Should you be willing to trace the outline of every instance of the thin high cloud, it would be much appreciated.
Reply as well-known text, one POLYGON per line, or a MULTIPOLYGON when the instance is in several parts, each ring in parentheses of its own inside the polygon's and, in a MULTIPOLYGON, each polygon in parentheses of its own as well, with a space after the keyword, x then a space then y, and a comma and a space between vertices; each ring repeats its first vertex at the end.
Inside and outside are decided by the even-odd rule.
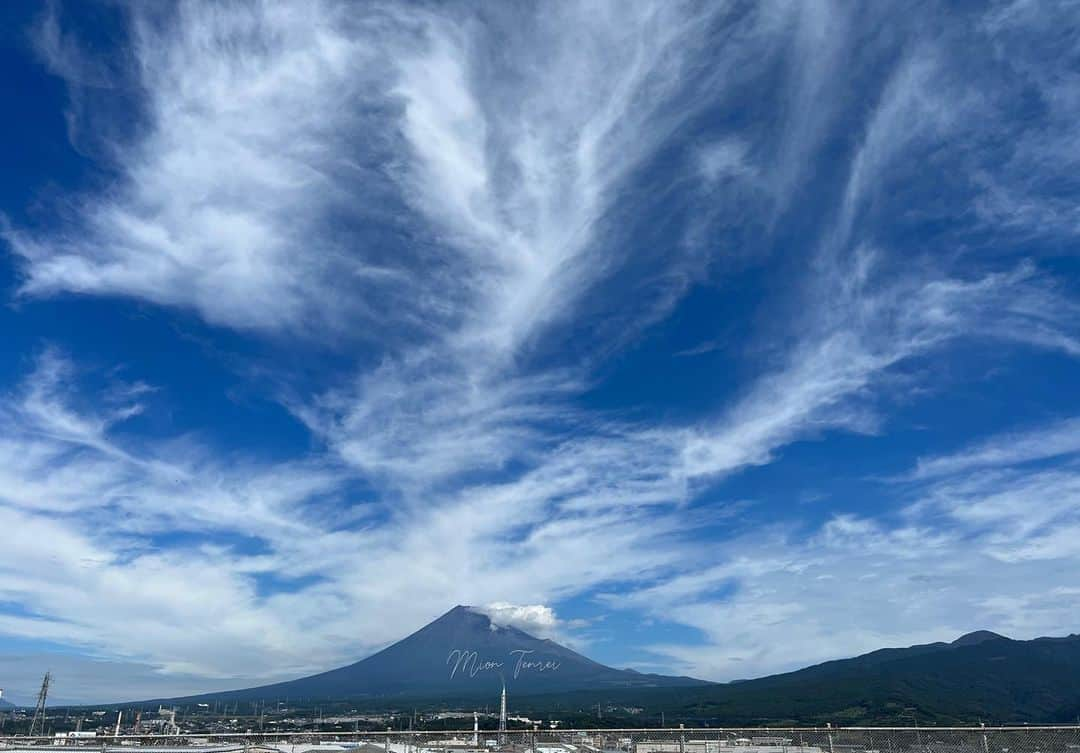
MULTIPOLYGON (((311 433, 312 451, 288 462, 264 461, 200 436, 131 439, 125 426, 159 396, 148 386, 115 384, 99 397, 60 350, 46 350, 0 406, 0 516, 31 535, 0 556, 0 600, 26 605, 25 614, 0 616, 0 631, 150 664, 174 674, 253 680, 326 668, 387 644, 455 603, 488 604, 505 618, 549 629, 558 602, 621 588, 604 602, 701 629, 705 646, 654 646, 670 667, 713 679, 730 679, 887 645, 939 639, 974 625, 1025 635, 1066 622, 1050 599, 1064 587, 1045 563, 1070 562, 1075 491, 1073 471, 1002 467, 1072 455, 1068 423, 989 440, 951 456, 924 457, 877 514, 840 512, 809 528, 798 519, 752 535, 705 541, 694 528, 721 511, 694 507, 743 470, 778 465, 794 442, 887 432, 897 404, 942 387, 932 364, 963 345, 995 365, 1017 353, 1072 358, 1080 354, 1080 313, 1071 290, 1046 266, 998 247, 976 260, 965 246, 973 235, 1061 209, 1020 174, 1039 158, 1030 143, 991 173, 999 110, 1016 75, 1035 76, 1055 109, 1051 132, 1062 145, 1076 133, 1060 115, 1080 109, 1020 57, 975 88, 946 43, 953 34, 975 47, 1008 46, 1027 16, 1021 4, 938 40, 888 14, 877 37, 831 5, 575 4, 534 9, 404 6, 184 4, 163 15, 132 7, 129 67, 95 67, 72 49, 62 15, 46 18, 39 35, 41 54, 71 88, 72 118, 85 117, 87 81, 142 91, 140 126, 100 145, 116 178, 110 189, 79 196, 61 222, 43 229, 7 226, 4 235, 22 263, 22 300, 39 302, 71 292, 135 299, 195 313, 210 325, 277 342, 362 351, 327 390, 297 383, 286 363, 274 365, 290 388, 284 403, 311 433), (785 299, 766 312, 780 325, 752 333, 738 384, 688 420, 646 410, 609 411, 586 407, 611 360, 646 341, 698 280, 715 276, 716 296, 738 296, 721 284, 729 270, 773 263, 785 299), (903 235, 911 222, 953 213, 963 227, 942 235, 903 235), (1045 601, 1028 594, 1026 618, 1009 617, 1003 605, 1041 577, 1045 601), (870 97, 843 73, 861 66, 883 70, 870 97), (870 600, 836 600, 856 573, 872 584, 870 600), (942 197, 915 174, 924 169, 948 179, 953 193, 942 197), (1031 494, 1062 500, 1021 524, 1031 494), (750 89, 770 114, 759 121, 745 104, 750 89), (200 584, 180 600, 159 583, 200 584), (897 598, 917 605, 901 619, 888 607, 897 598), (521 592, 545 606, 515 607, 521 592), (987 595, 987 572, 1001 593, 987 595)), ((700 342, 716 343, 712 322, 702 321, 700 342)), ((1068 238, 1067 220, 1045 228, 1068 238)))
MULTIPOLYGON (((320 514, 310 506, 348 477, 342 468, 225 468, 186 457, 136 455, 110 439, 110 429, 132 414, 133 405, 120 405, 105 414, 81 414, 65 401, 75 379, 74 368, 55 352, 46 352, 5 410, 12 418, 4 444, 22 457, 41 458, 41 462, 9 475, 4 484, 7 524, 34 534, 12 550, 4 584, 4 597, 31 606, 35 617, 5 617, 5 632, 80 644, 119 656, 133 641, 99 605, 119 600, 133 630, 152 635, 169 671, 214 675, 222 665, 247 678, 270 658, 278 668, 317 669, 393 638, 431 615, 414 606, 458 594, 456 601, 475 601, 477 583, 485 593, 513 594, 524 588, 557 599, 638 573, 638 578, 664 578, 701 545, 686 538, 680 518, 653 511, 691 498, 687 483, 701 473, 730 473, 741 463, 766 461, 761 457, 729 454, 740 448, 776 449, 808 427, 819 430, 829 422, 819 413, 821 389, 810 389, 805 400, 779 411, 766 425, 783 427, 783 434, 762 433, 759 424, 774 390, 743 403, 751 417, 731 430, 760 438, 750 445, 737 435, 711 438, 729 452, 688 474, 678 452, 685 440, 682 430, 612 433, 575 441, 546 455, 536 468, 515 481, 470 486, 382 526, 345 526, 332 509, 320 514), (206 540, 191 548, 154 551, 131 537, 178 531, 255 536, 263 543, 256 553, 206 540), (382 633, 336 645, 357 610, 385 609, 398 602, 382 633), (295 592, 259 597, 257 579, 287 573, 293 578, 318 578, 295 592), (149 582, 188 582, 211 569, 194 598, 178 602, 165 590, 135 585, 149 582), (223 610, 213 628, 220 640, 207 643, 190 625, 204 618, 208 595, 223 610), (293 619, 255 641, 241 635, 284 609, 293 619), (79 519, 98 519, 106 509, 114 513, 92 538, 77 530, 79 519), (166 601, 175 629, 154 630, 153 623, 166 601), (297 637, 318 623, 321 641, 297 637), (55 542, 64 556, 41 548, 41 541, 55 542), (44 555, 50 567, 25 567, 44 555), (232 642, 243 640, 248 653, 232 651, 232 642), (37 477, 49 478, 52 488, 40 488, 37 477)), ((822 542, 883 540, 873 551, 909 544, 922 534, 890 531, 875 523, 841 519, 825 530, 822 542)), ((699 624, 689 600, 670 614, 687 624, 699 624)), ((864 391, 868 378, 839 381, 853 397, 864 391)), ((830 405, 840 405, 845 394, 830 377, 830 405)), ((881 556, 847 548, 845 556, 881 560, 881 556)), ((716 676, 720 665, 697 664, 694 670, 716 676)), ((844 363, 858 352, 842 349, 835 356, 844 363)), ((777 378, 804 379, 802 371, 777 378)), ((864 641, 891 637, 879 632, 864 641)))
POLYGON ((23 534, 3 552, 1 598, 25 606, 25 613, 0 616, 4 633, 77 646, 100 654, 154 663, 170 673, 250 680, 314 670, 361 655, 434 617, 446 601, 469 603, 500 595, 506 600, 524 588, 553 599, 620 576, 630 567, 668 566, 675 553, 661 542, 677 533, 675 522, 612 514, 610 507, 551 520, 546 501, 575 488, 567 479, 537 476, 508 487, 473 488, 432 508, 375 526, 354 498, 343 505, 340 490, 350 477, 344 469, 316 459, 286 466, 221 462, 170 440, 127 448, 114 434, 128 413, 86 414, 70 404, 78 381, 77 369, 52 350, 42 355, 23 387, 4 402, 3 483, 0 512, 4 525, 23 534), (376 632, 356 633, 355 613, 394 613, 376 632), (259 585, 268 578, 290 587, 263 592, 259 585), (633 553, 651 547, 657 552, 644 558, 633 553), (574 553, 586 544, 589 557, 574 553), (275 627, 255 631, 262 621, 275 627), (167 540, 184 533, 184 543, 167 540))
MULTIPOLYGON (((878 648, 951 639, 978 625, 1022 640, 1059 632, 1070 623, 1075 590, 1053 572, 1073 572, 1080 561, 1080 474, 1075 463, 1049 470, 1026 465, 1040 453, 1028 451, 1039 432, 1032 431, 1014 454, 989 459, 987 447, 1006 447, 1016 435, 1002 435, 967 451, 920 464, 937 469, 931 482, 910 481, 915 501, 898 518, 837 514, 810 535, 781 524, 721 544, 718 565, 684 574, 640 590, 606 597, 613 605, 645 609, 655 616, 698 627, 704 640, 698 645, 653 645, 652 650, 692 674, 732 678, 778 672, 878 648), (720 587, 731 594, 720 601, 711 596, 720 587), (995 584, 992 593, 981 587, 988 577, 995 584)), ((1045 426, 1043 435, 1053 438, 1063 424, 1045 426)))
MULTIPOLYGON (((678 4, 646 3, 617 8, 566 3, 523 21, 506 12, 457 15, 417 6, 368 6, 362 14, 337 2, 270 6, 182 5, 163 15, 132 7, 129 28, 134 65, 105 84, 146 91, 143 121, 133 136, 104 144, 117 177, 110 191, 82 197, 60 232, 7 231, 8 241, 26 261, 25 296, 73 292, 128 295, 193 310, 212 323, 259 330, 329 327, 334 334, 378 321, 382 332, 449 326, 461 347, 510 348, 559 311, 611 260, 579 262, 617 185, 694 109, 691 64, 711 20, 678 4), (427 224, 427 240, 405 246, 394 240, 405 228, 427 224), (493 68, 486 56, 509 37, 523 37, 505 48, 517 53, 493 68)), ((52 69, 68 82, 73 102, 87 108, 87 62, 58 29, 63 21, 49 15, 39 34, 39 50, 52 69)))
POLYGON ((995 437, 974 447, 965 449, 951 455, 920 459, 913 474, 915 478, 932 478, 980 469, 992 469, 1080 454, 1080 419, 1073 417, 1045 426, 995 437))

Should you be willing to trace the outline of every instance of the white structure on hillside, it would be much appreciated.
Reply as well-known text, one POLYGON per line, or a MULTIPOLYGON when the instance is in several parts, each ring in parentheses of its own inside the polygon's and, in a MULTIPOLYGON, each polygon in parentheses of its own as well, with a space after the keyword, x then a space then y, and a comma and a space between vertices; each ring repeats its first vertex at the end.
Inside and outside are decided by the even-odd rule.
POLYGON ((506 742, 507 720, 507 699, 505 681, 503 680, 502 685, 500 707, 500 713, 498 735, 498 743, 501 747, 506 742))

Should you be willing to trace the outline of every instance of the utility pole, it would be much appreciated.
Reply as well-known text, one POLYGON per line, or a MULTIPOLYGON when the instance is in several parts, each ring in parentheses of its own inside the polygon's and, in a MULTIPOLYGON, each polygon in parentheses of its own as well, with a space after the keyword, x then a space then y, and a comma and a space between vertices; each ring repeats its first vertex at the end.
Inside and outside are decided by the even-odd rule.
POLYGON ((41 688, 38 695, 35 711, 31 724, 29 732, 29 736, 33 737, 37 731, 44 735, 45 719, 45 708, 51 677, 51 673, 47 671, 44 676, 41 688))

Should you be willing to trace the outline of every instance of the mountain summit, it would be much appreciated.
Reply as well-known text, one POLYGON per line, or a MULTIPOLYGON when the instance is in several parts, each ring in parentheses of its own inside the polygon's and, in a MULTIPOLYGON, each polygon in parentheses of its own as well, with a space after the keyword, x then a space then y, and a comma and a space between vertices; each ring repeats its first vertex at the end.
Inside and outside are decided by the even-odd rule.
POLYGON ((593 689, 695 686, 708 684, 691 678, 647 674, 605 666, 552 641, 535 637, 517 628, 496 623, 479 609, 459 605, 404 639, 356 663, 292 681, 202 696, 206 698, 247 700, 292 698, 335 699, 383 696, 464 695, 497 693, 504 680, 508 689, 517 693, 538 693, 593 689))
POLYGON ((994 640, 1010 640, 1004 636, 987 630, 978 630, 961 636, 955 640, 951 642, 951 646, 958 646, 977 645, 984 642, 994 640))

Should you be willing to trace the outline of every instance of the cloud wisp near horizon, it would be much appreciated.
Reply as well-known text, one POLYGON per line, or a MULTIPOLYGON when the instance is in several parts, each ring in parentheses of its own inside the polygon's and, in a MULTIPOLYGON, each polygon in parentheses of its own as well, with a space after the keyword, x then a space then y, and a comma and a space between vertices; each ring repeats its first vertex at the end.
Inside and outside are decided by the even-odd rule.
MULTIPOLYGON (((1078 15, 1069 3, 1012 2, 965 10, 931 3, 923 16, 885 2, 856 15, 840 3, 562 2, 540 5, 325 2, 137 4, 14 10, 5 52, 23 90, 36 92, 13 135, 2 213, 8 357, 0 382, 0 527, 16 533, 0 552, 0 658, 48 653, 127 668, 149 696, 294 676, 358 659, 460 603, 484 606, 507 621, 571 643, 602 662, 723 680, 775 672, 883 646, 940 640, 977 628, 1023 637, 1076 632, 1078 592, 1067 573, 1080 564, 1080 299, 1077 294, 1078 15)), ((73 701, 125 696, 119 669, 71 695, 73 701)))

